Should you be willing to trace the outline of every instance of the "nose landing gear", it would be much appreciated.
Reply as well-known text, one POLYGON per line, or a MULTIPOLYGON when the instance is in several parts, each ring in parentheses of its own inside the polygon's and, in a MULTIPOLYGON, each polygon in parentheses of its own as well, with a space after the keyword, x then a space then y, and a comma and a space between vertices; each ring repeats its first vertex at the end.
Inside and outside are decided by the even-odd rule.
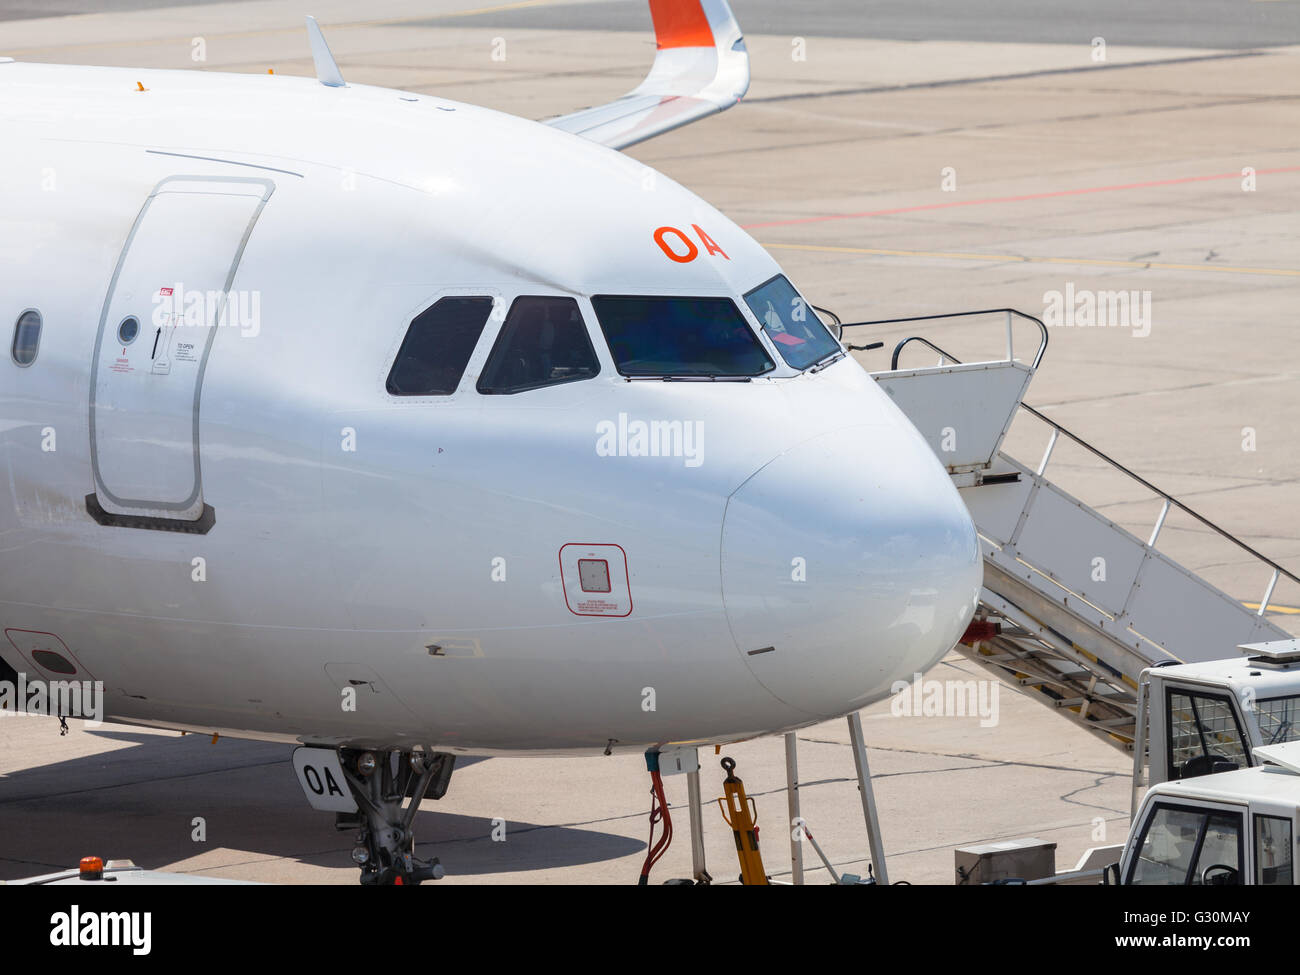
POLYGON ((364 885, 411 885, 441 878, 445 873, 438 859, 423 861, 414 856, 413 821, 423 798, 439 799, 446 793, 456 756, 444 753, 408 752, 374 752, 347 748, 338 750, 343 772, 358 809, 356 813, 340 814, 335 823, 338 829, 359 829, 352 857, 361 870, 360 882, 364 885))

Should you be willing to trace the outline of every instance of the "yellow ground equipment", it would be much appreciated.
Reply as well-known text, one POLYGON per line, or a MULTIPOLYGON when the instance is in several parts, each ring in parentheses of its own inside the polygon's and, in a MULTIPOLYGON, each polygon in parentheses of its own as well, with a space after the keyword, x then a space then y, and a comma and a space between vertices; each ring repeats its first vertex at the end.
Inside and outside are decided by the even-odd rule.
POLYGON ((729 757, 722 757, 721 765, 727 775, 723 782, 724 796, 716 799, 724 819, 733 832, 741 870, 740 881, 746 885, 767 885, 769 881, 764 869, 759 849, 756 805, 753 799, 745 794, 743 781, 734 773, 736 762, 729 757))

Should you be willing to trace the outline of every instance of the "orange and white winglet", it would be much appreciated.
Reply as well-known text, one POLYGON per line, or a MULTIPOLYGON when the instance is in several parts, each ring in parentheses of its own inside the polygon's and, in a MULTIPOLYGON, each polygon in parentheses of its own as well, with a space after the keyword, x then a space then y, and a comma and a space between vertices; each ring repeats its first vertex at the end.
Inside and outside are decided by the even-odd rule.
POLYGON ((653 66, 644 82, 633 91, 612 102, 551 119, 545 123, 613 148, 621 149, 734 106, 747 92, 750 79, 749 61, 741 30, 726 0, 649 0, 658 48, 653 66))

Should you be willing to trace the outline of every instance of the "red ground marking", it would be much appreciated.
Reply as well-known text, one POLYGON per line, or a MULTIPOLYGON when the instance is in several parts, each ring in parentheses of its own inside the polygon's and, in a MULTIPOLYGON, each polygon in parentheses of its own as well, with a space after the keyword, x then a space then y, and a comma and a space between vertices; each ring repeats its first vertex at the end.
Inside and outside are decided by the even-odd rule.
MULTIPOLYGON (((742 225, 747 230, 841 220, 856 219, 915 212, 1073 196, 1219 180, 1243 178, 1240 172, 1199 176, 1046 192, 1004 197, 995 197, 972 200, 964 200, 843 214, 835 214, 784 220, 768 221, 742 225)), ((1300 165, 1255 171, 1255 176, 1300 171, 1300 165)))

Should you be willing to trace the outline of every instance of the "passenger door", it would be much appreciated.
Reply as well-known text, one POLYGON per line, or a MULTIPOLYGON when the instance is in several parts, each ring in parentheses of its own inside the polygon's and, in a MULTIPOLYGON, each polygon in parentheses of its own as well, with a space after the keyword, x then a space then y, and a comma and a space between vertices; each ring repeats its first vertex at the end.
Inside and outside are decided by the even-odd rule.
POLYGON ((203 498, 199 422, 203 379, 222 321, 231 321, 232 286, 245 246, 275 185, 263 178, 174 176, 160 182, 143 205, 118 261, 101 314, 92 363, 90 434, 95 493, 87 499, 87 508, 101 523, 176 530, 207 531, 214 514, 203 498))

